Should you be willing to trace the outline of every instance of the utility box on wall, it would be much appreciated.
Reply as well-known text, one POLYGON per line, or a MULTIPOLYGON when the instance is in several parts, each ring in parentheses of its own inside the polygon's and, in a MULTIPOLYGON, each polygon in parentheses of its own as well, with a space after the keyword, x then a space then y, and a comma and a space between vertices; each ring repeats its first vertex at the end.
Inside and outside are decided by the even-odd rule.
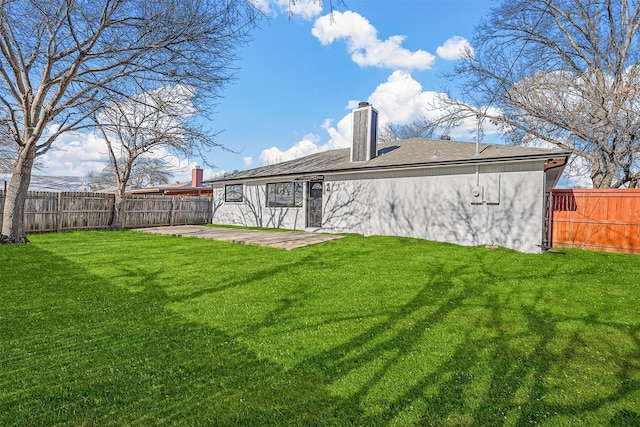
POLYGON ((478 205, 483 203, 483 198, 484 190, 482 186, 478 185, 474 185, 471 189, 471 203, 474 204, 478 205))
POLYGON ((472 185, 470 192, 471 204, 478 205, 482 204, 495 205, 500 204, 500 182, 501 178, 500 174, 484 174, 486 175, 481 175, 479 180, 480 184, 472 185))

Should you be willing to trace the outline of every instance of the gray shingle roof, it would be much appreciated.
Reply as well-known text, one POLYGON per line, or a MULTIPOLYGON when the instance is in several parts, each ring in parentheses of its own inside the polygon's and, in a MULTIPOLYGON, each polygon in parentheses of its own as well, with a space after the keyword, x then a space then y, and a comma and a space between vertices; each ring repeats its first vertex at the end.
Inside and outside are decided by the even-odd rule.
POLYGON ((510 146, 498 144, 479 144, 479 152, 477 156, 475 143, 433 139, 415 138, 378 145, 378 156, 368 162, 350 162, 350 148, 333 150, 314 154, 294 160, 247 170, 204 181, 204 183, 211 183, 259 178, 296 176, 367 170, 371 171, 395 168, 406 168, 471 163, 485 163, 510 160, 543 159, 569 156, 569 152, 548 149, 510 146))

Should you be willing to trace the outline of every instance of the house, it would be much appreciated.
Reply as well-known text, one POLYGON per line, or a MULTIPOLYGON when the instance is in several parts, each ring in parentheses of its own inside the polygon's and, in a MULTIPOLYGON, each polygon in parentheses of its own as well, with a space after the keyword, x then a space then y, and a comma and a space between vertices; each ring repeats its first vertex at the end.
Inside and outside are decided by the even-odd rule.
POLYGON ((213 222, 219 224, 271 227, 379 235, 405 236, 466 245, 498 245, 525 252, 540 252, 547 244, 545 192, 556 185, 569 157, 569 152, 545 149, 451 141, 447 139, 410 139, 377 145, 377 111, 366 102, 353 111, 353 134, 351 147, 314 154, 294 160, 244 171, 206 181, 213 189, 213 222))
POLYGON ((213 193, 211 187, 203 185, 203 170, 197 166, 192 171, 192 178, 191 182, 158 185, 150 186, 138 189, 128 190, 125 194, 149 194, 172 195, 195 196, 209 196, 213 193))

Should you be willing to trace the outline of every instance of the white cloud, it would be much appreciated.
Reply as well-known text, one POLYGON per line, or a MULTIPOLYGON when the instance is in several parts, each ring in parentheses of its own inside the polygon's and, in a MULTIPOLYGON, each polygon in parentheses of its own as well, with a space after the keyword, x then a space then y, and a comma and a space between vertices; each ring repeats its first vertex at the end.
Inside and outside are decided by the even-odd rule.
POLYGON ((243 162, 245 166, 251 166, 253 163, 253 157, 251 156, 245 156, 247 157, 243 157, 243 162))
POLYGON ((283 151, 276 147, 272 147, 262 151, 259 157, 261 164, 266 165, 278 163, 302 157, 322 151, 326 151, 321 148, 313 141, 309 139, 303 139, 295 144, 287 150, 283 151))
POLYGON ((191 175, 192 169, 199 165, 199 163, 191 159, 181 158, 173 154, 168 152, 166 148, 162 147, 157 147, 151 152, 147 152, 147 157, 162 159, 167 166, 167 169, 173 174, 169 181, 176 182, 190 182, 192 177, 191 175))
POLYGON ((204 169, 203 174, 203 180, 207 180, 226 175, 228 172, 224 169, 222 169, 215 171, 212 169, 206 168, 208 169, 204 169))
MULTIPOLYGON (((442 117, 445 112, 444 100, 448 99, 448 95, 442 92, 424 91, 422 85, 408 73, 403 71, 394 71, 385 82, 380 84, 370 96, 369 101, 380 113, 379 125, 383 127, 386 123, 407 124, 420 118, 425 118, 434 120, 442 117)), ((458 127, 451 130, 449 135, 453 138, 461 140, 469 140, 477 125, 475 117, 466 118, 458 127)), ((485 135, 495 135, 499 133, 499 129, 490 123, 485 121, 483 127, 485 135)), ((493 114, 497 114, 496 108, 492 108, 489 112, 493 114)))
POLYGON ((294 5, 290 0, 252 0, 255 6, 267 16, 275 16, 281 13, 285 13, 289 15, 300 17, 307 20, 311 20, 322 13, 321 1, 297 0, 294 5))
POLYGON ((91 133, 87 134, 79 132, 69 132, 58 137, 52 148, 42 156, 38 158, 38 163, 39 169, 36 173, 40 175, 59 176, 85 176, 90 170, 102 170, 108 161, 108 156, 104 140, 91 133))
POLYGON ((436 57, 432 54, 422 50, 412 52, 401 46, 406 36, 396 35, 392 36, 385 40, 379 40, 377 33, 377 29, 365 18, 357 13, 350 11, 344 11, 325 15, 317 19, 311 33, 324 45, 328 45, 337 40, 346 39, 347 47, 354 62, 361 66, 373 66, 381 68, 413 70, 423 70, 430 69, 436 57))
MULTIPOLYGON (((369 97, 368 101, 379 111, 379 128, 383 127, 389 122, 397 124, 406 124, 423 117, 434 119, 440 117, 444 110, 436 108, 440 101, 447 94, 431 91, 425 91, 420 83, 413 78, 410 73, 403 71, 394 71, 387 80, 379 85, 369 97)), ((325 119, 320 127, 326 131, 328 139, 323 145, 317 137, 311 138, 307 137, 285 150, 276 147, 272 147, 263 151, 259 158, 262 165, 271 164, 302 157, 311 154, 328 150, 349 147, 351 143, 352 125, 351 110, 359 105, 357 100, 349 100, 346 107, 348 111, 334 126, 334 120, 325 119)), ((470 140, 471 136, 477 125, 475 118, 470 118, 449 133, 453 139, 470 140)), ((484 122, 484 129, 485 135, 495 135, 499 133, 498 129, 489 123, 484 122)))
POLYGON ((456 60, 461 59, 467 50, 471 50, 470 51, 473 56, 473 48, 465 38, 458 36, 453 36, 444 42, 443 45, 439 46, 436 50, 437 55, 441 58, 447 60, 456 60))
MULTIPOLYGON (((86 176, 91 170, 100 171, 108 164, 109 158, 104 140, 93 133, 70 132, 60 135, 54 143, 53 148, 38 158, 38 168, 33 174, 49 176, 86 176)), ((191 182, 191 170, 198 164, 188 159, 178 157, 170 153, 164 147, 158 147, 147 155, 157 158, 162 158, 173 172, 171 182, 191 182)), ((205 176, 212 176, 216 174, 212 169, 204 169, 205 176)))
POLYGON ((352 124, 351 113, 347 113, 344 117, 337 122, 336 127, 332 126, 333 119, 325 119, 320 127, 326 131, 329 138, 327 142, 323 144, 320 143, 321 138, 316 135, 311 134, 307 135, 302 139, 286 150, 282 150, 276 146, 262 151, 259 157, 260 165, 267 165, 274 164, 303 157, 308 155, 335 149, 346 148, 350 146, 351 142, 351 132, 352 124))
MULTIPOLYGON (((96 133, 85 133, 77 132, 68 132, 58 136, 51 149, 38 159, 38 174, 53 176, 85 176, 92 170, 99 171, 109 164, 108 150, 104 139, 96 133)), ((158 100, 153 97, 159 95, 172 102, 166 106, 171 108, 170 112, 185 119, 196 113, 191 101, 194 89, 184 85, 161 87, 155 91, 142 94, 136 97, 146 102, 137 104, 130 102, 121 105, 130 116, 141 116, 140 127, 145 128, 144 120, 149 120, 149 115, 148 109, 158 100)), ((166 163, 168 171, 173 174, 173 181, 187 182, 191 181, 191 171, 197 164, 188 159, 179 157, 169 151, 162 145, 153 147, 145 153, 146 157, 161 159, 166 163)), ((168 129, 166 133, 173 132, 176 138, 182 137, 180 123, 175 122, 174 115, 161 112, 156 114, 154 125, 168 129)), ((109 117, 109 113, 113 114, 112 120, 118 119, 119 110, 106 108, 103 113, 105 122, 109 117)), ((59 125, 53 123, 49 128, 47 134, 52 135, 59 125)), ((114 150, 116 156, 123 154, 115 143, 114 150)))
POLYGON ((386 82, 380 84, 370 96, 369 101, 379 112, 382 117, 382 122, 390 122, 400 124, 408 123, 420 117, 429 115, 428 105, 439 95, 435 92, 425 92, 419 82, 414 79, 409 73, 402 71, 395 71, 388 78, 386 82))
POLYGON ((323 147, 323 151, 326 150, 344 148, 350 147, 352 135, 352 121, 351 112, 349 112, 340 119, 335 127, 329 127, 325 129, 329 137, 329 141, 323 147))

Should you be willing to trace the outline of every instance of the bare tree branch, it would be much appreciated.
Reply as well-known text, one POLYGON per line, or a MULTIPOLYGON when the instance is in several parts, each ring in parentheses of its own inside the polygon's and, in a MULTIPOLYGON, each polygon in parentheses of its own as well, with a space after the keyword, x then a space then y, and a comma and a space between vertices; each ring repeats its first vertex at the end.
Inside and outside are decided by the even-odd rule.
POLYGON ((233 78, 237 48, 248 41, 249 33, 261 15, 250 0, 104 0, 96 1, 52 0, 0 0, 0 108, 8 121, 7 136, 16 148, 16 158, 12 165, 12 176, 5 204, 2 234, 7 235, 11 241, 24 241, 23 209, 34 160, 51 148, 59 134, 88 126, 95 113, 110 103, 126 100, 137 94, 153 91, 161 87, 183 85, 193 88, 193 102, 201 114, 205 114, 219 96, 224 85, 233 78))
POLYGON ((343 7, 347 7, 345 0, 289 0, 289 12, 291 16, 293 13, 293 6, 301 2, 305 1, 312 4, 318 5, 322 7, 328 4, 330 13, 332 13, 338 8, 343 7))
POLYGON ((493 10, 484 22, 476 29, 473 54, 468 53, 451 77, 463 79, 461 91, 466 97, 461 101, 448 100, 449 115, 438 124, 454 123, 475 113, 490 117, 493 122, 499 124, 510 142, 523 145, 550 144, 564 149, 583 159, 595 187, 635 186, 640 176, 640 91, 640 2, 626 0, 518 0, 504 3, 493 10), (488 107, 498 114, 488 114, 488 107))
MULTIPOLYGON (((197 147, 216 147, 215 135, 204 131, 194 119, 198 111, 192 102, 195 88, 183 85, 164 87, 134 96, 124 101, 113 101, 92 117, 107 146, 110 160, 109 166, 104 172, 111 172, 115 190, 115 200, 116 208, 112 227, 121 228, 120 214, 126 190, 142 184, 147 178, 155 177, 161 180, 170 175, 175 168, 165 157, 172 155, 190 157, 197 147)), ((103 178, 94 173, 92 178, 103 178)))
MULTIPOLYGON (((167 184, 171 181, 173 167, 162 159, 154 158, 141 158, 132 168, 127 189, 138 189, 150 186, 157 185, 167 184)), ((111 189, 115 189, 117 185, 116 176, 117 173, 112 165, 108 165, 103 169, 99 171, 92 170, 86 175, 87 182, 92 191, 111 189)))

